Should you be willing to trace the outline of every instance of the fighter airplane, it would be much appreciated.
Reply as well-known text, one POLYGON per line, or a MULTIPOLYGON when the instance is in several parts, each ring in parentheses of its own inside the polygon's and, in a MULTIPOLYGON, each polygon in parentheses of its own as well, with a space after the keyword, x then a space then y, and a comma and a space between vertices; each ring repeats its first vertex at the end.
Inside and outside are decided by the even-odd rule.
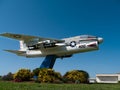
POLYGON ((19 56, 24 56, 29 58, 38 57, 46 57, 44 61, 42 63, 40 67, 41 68, 53 68, 55 62, 57 58, 64 58, 71 57, 73 54, 85 52, 96 50, 100 49, 99 48, 99 44, 103 42, 103 38, 89 35, 82 35, 68 38, 60 39, 45 38, 36 36, 25 35, 21 34, 5 33, 1 34, 0 35, 1 36, 2 36, 14 39, 19 40, 20 44, 20 49, 18 50, 4 50, 12 53, 13 53, 19 56))

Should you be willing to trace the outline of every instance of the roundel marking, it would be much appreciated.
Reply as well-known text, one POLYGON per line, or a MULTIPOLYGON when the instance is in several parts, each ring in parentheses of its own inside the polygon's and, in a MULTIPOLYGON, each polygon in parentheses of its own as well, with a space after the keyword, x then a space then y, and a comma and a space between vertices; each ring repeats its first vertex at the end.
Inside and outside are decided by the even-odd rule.
POLYGON ((76 42, 75 41, 71 41, 70 44, 71 47, 75 47, 76 46, 76 42))

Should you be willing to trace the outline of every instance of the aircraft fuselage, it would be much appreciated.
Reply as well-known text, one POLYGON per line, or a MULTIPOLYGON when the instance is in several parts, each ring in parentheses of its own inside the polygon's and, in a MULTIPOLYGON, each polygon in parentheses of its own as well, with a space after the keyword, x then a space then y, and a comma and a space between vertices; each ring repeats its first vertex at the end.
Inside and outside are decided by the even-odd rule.
POLYGON ((23 55, 21 56, 32 57, 44 57, 48 55, 55 55, 59 57, 63 57, 75 54, 76 53, 88 52, 89 51, 97 50, 99 49, 98 44, 102 42, 102 38, 98 38, 94 37, 93 36, 89 38, 87 37, 81 38, 81 36, 76 36, 78 37, 64 38, 66 39, 62 39, 66 41, 63 43, 58 43, 59 45, 63 45, 59 47, 57 46, 53 47, 49 47, 43 48, 44 47, 37 49, 34 50, 34 48, 26 51, 26 53, 20 55, 23 55))

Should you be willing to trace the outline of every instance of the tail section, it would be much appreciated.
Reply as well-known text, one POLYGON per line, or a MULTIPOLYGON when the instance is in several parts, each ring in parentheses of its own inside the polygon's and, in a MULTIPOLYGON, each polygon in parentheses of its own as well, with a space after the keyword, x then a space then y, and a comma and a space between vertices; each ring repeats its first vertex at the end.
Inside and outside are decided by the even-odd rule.
POLYGON ((3 50, 5 51, 16 54, 17 55, 21 56, 25 56, 25 53, 27 52, 23 51, 13 50, 3 50))

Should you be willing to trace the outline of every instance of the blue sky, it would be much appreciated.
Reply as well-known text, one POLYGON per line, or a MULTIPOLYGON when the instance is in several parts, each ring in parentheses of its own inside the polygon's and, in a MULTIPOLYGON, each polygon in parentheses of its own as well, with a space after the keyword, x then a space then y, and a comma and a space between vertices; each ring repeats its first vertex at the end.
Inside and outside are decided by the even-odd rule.
MULTIPOLYGON (((44 37, 48 37, 60 39, 65 37, 69 37, 79 35, 86 34, 103 37, 104 38, 104 42, 100 45, 100 50, 96 51, 79 54, 77 54, 70 58, 63 59, 63 60, 59 59, 58 58, 54 67, 55 71, 59 71, 63 74, 68 71, 76 69, 83 70, 87 71, 90 75, 92 77, 96 77, 94 76, 98 73, 116 73, 120 72, 120 1, 118 0, 0 0, 0 33, 7 32, 23 34, 39 36, 44 37)), ((14 73, 21 68, 28 68, 32 70, 35 68, 39 67, 42 62, 44 58, 30 58, 20 57, 10 53, 2 51, 4 50, 2 49, 19 49, 19 42, 18 42, 14 40, 1 37, 0 40, 1 44, 0 45, 0 75, 3 75, 9 73, 7 72, 12 72, 14 73)))

